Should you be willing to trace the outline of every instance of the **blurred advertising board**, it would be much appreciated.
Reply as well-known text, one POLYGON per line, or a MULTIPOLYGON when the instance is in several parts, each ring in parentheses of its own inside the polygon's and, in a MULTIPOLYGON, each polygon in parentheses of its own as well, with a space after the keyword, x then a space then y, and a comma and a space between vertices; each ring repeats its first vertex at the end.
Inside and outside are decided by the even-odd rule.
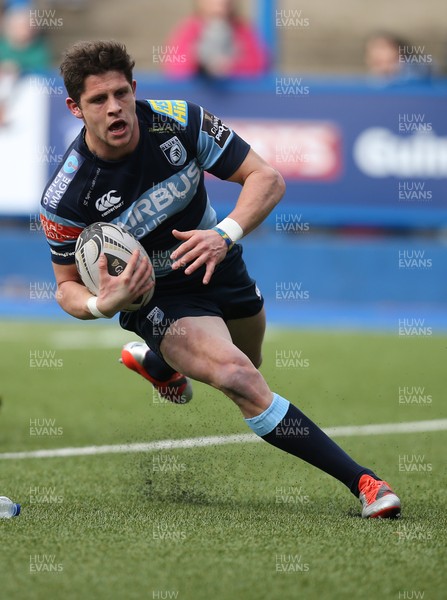
MULTIPOLYGON (((442 81, 431 84, 381 87, 367 82, 317 79, 298 77, 273 77, 254 82, 230 82, 214 85, 201 82, 168 82, 159 78, 138 77, 137 98, 183 98, 198 103, 221 118, 251 144, 253 148, 282 173, 287 183, 287 192, 281 204, 282 210, 299 212, 315 225, 364 225, 421 228, 447 226, 447 82, 442 81)), ((47 93, 42 93, 42 86, 28 84, 15 129, 8 132, 0 128, 0 147, 2 151, 2 184, 0 192, 0 214, 26 214, 37 209, 43 182, 56 167, 67 147, 79 130, 81 124, 66 109, 62 83, 56 78, 47 78, 47 93), (27 182, 22 175, 26 165, 27 182)), ((208 193, 220 214, 230 211, 239 190, 208 175, 208 193)))

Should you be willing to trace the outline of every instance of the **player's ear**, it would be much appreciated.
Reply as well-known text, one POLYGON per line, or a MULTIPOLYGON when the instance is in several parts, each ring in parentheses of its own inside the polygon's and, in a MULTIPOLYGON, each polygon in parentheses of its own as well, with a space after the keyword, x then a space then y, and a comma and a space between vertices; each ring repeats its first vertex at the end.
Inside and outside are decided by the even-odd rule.
POLYGON ((66 104, 71 113, 77 118, 82 119, 83 119, 83 115, 81 110, 78 104, 72 98, 68 97, 66 100, 66 104))
POLYGON ((135 81, 137 80, 133 80, 132 83, 132 91, 135 96, 137 82, 135 81))

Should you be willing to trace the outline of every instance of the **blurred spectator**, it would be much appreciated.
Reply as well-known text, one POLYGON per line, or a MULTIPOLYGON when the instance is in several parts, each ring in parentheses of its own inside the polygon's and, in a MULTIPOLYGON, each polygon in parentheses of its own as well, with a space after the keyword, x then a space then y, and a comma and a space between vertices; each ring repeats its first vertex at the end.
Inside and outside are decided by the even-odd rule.
POLYGON ((21 75, 43 72, 51 66, 49 47, 46 40, 40 33, 37 27, 32 27, 30 20, 30 5, 23 3, 18 3, 21 5, 11 6, 6 10, 2 17, 0 40, 0 125, 4 124, 5 118, 6 105, 13 92, 14 85, 21 75))
POLYGON ((5 0, 3 4, 5 12, 9 10, 9 9, 21 7, 20 8, 26 7, 24 8, 31 8, 33 4, 34 3, 30 0, 5 0))
POLYGON ((203 75, 214 78, 257 76, 266 72, 268 63, 266 51, 252 27, 237 15, 234 0, 197 0, 195 14, 187 18, 177 26, 168 39, 168 55, 163 62, 165 73, 175 77, 190 77, 196 75, 203 75))
POLYGON ((370 75, 385 82, 388 81, 393 82, 397 81, 428 80, 435 75, 433 61, 431 55, 421 53, 418 46, 413 46, 407 41, 395 35, 384 32, 372 34, 367 40, 365 47, 365 63, 370 75))

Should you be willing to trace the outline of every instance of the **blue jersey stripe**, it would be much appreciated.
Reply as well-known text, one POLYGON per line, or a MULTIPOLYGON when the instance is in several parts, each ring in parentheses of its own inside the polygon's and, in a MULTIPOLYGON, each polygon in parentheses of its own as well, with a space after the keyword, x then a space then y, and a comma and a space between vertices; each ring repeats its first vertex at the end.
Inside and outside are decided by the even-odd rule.
POLYGON ((126 229, 136 238, 140 239, 155 229, 164 221, 173 215, 182 211, 192 200, 196 195, 201 173, 197 160, 194 159, 181 170, 167 179, 148 189, 127 209, 111 222, 126 229))

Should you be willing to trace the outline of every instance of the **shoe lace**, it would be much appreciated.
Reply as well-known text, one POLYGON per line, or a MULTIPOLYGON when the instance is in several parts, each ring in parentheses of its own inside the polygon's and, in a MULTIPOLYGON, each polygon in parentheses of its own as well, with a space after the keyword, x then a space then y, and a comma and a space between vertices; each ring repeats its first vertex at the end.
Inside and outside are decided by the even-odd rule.
POLYGON ((371 477, 367 477, 362 484, 361 493, 364 495, 368 504, 372 502, 376 499, 377 493, 383 483, 382 481, 378 481, 371 477))

